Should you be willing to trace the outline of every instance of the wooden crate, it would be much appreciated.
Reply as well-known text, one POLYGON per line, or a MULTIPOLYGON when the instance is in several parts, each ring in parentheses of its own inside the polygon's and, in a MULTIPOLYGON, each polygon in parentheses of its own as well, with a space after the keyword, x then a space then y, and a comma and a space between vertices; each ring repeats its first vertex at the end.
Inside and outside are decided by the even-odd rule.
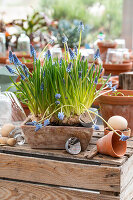
POLYGON ((100 154, 95 155, 95 151, 96 143, 97 139, 103 135, 103 132, 95 132, 88 147, 87 153, 83 152, 76 156, 69 155, 66 151, 62 150, 37 150, 31 149, 28 145, 12 147, 0 147, 0 200, 129 200, 133 199, 133 143, 132 139, 129 140, 128 145, 127 151, 126 155, 121 158, 113 158, 109 156, 105 156, 100 154), (85 158, 86 153, 90 158, 85 158), (94 156, 91 159, 92 154, 94 156))

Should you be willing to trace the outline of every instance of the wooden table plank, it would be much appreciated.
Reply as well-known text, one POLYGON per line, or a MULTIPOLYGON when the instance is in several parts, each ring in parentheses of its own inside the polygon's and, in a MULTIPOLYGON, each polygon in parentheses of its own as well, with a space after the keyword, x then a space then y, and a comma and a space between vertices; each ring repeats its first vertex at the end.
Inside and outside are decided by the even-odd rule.
POLYGON ((106 195, 103 195, 98 192, 88 191, 82 190, 78 191, 71 188, 58 187, 52 186, 54 187, 49 186, 36 184, 19 182, 14 181, 0 180, 0 199, 3 200, 25 200, 23 199, 28 200, 119 200, 120 198, 118 197, 106 195))
POLYGON ((105 167, 101 166, 84 164, 68 162, 64 162, 52 160, 38 158, 32 157, 12 155, 4 154, 0 153, 0 177, 14 179, 16 179, 35 182, 41 183, 52 184, 58 185, 62 185, 70 187, 75 187, 82 188, 86 189, 111 191, 115 192, 119 192, 120 190, 120 169, 117 167, 105 167))

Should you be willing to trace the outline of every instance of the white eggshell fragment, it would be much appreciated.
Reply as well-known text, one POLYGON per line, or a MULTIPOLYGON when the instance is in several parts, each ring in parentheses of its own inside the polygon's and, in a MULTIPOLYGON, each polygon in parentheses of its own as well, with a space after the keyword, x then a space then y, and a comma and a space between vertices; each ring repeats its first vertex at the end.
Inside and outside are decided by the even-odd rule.
POLYGON ((1 135, 4 137, 8 137, 10 132, 14 129, 15 129, 15 126, 12 124, 4 124, 2 128, 1 129, 1 135))
POLYGON ((120 116, 113 116, 109 118, 108 123, 113 129, 118 130, 123 130, 127 129, 128 123, 126 119, 124 117, 120 116))

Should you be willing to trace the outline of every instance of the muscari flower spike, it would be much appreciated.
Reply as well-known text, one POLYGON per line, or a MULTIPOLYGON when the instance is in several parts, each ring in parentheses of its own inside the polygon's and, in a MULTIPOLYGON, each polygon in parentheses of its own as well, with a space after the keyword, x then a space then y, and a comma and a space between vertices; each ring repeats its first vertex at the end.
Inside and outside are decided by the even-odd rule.
POLYGON ((76 57, 74 52, 73 52, 71 48, 69 48, 70 59, 72 60, 76 57))
POLYGON ((22 80, 24 81, 26 78, 23 74, 20 74, 22 80))
POLYGON ((12 51, 9 51, 9 62, 12 63, 13 63, 13 55, 12 51))
POLYGON ((55 101, 55 104, 58 105, 60 104, 60 101, 55 101))
POLYGON ((30 125, 34 126, 38 123, 35 121, 31 121, 33 122, 26 122, 26 125, 30 125))
POLYGON ((37 60, 36 56, 36 52, 33 46, 30 44, 30 50, 31 58, 33 56, 35 62, 37 60))
POLYGON ((48 119, 47 118, 44 122, 44 127, 49 125, 50 124, 50 120, 48 119))
POLYGON ((81 21, 78 27, 78 31, 81 32, 82 31, 83 33, 84 29, 84 25, 82 21, 81 21))
POLYGON ((54 39, 50 39, 49 42, 49 44, 53 45, 55 43, 54 39))
POLYGON ((42 81, 41 85, 41 89, 43 92, 44 88, 44 83, 42 81))
POLYGON ((55 96, 56 99, 60 99, 61 97, 61 95, 57 93, 55 96))
POLYGON ((62 37, 62 43, 65 44, 67 43, 68 39, 65 35, 63 36, 62 37))
POLYGON ((120 139, 121 141, 125 141, 130 138, 129 136, 125 136, 122 132, 120 139))
POLYGON ((100 130, 99 126, 95 124, 93 126, 94 130, 100 130))
POLYGON ((72 65, 71 61, 68 65, 68 68, 67 66, 66 70, 68 73, 71 72, 72 65))
POLYGON ((85 57, 86 56, 82 56, 81 61, 81 62, 84 61, 85 57))
POLYGON ((26 77, 29 77, 29 69, 25 66, 27 65, 22 64, 22 67, 26 77))
POLYGON ((68 47, 65 42, 65 47, 67 53, 68 51, 68 47))
POLYGON ((108 88, 112 88, 112 81, 107 82, 106 84, 108 88))
POLYGON ((74 47, 74 48, 76 56, 77 56, 78 52, 77 46, 74 47))
POLYGON ((59 120, 63 120, 64 118, 64 112, 59 112, 58 114, 58 118, 59 120))
POLYGON ((59 63, 60 67, 62 64, 62 58, 61 56, 59 63))
POLYGON ((42 128, 42 124, 38 123, 34 126, 36 126, 35 131, 36 132, 40 129, 42 128))
POLYGON ((45 53, 45 57, 49 60, 51 58, 51 54, 50 50, 47 50, 46 55, 45 53))
POLYGON ((99 58, 100 56, 100 54, 99 49, 97 49, 94 55, 94 58, 95 60, 99 58))
POLYGON ((117 86, 117 85, 113 86, 111 89, 114 93, 114 91, 118 91, 116 90, 117 86))
POLYGON ((8 71, 12 74, 15 74, 15 70, 11 68, 7 65, 4 67, 6 67, 8 71))
POLYGON ((95 84, 98 84, 98 78, 96 77, 94 81, 95 84))
POLYGON ((23 65, 22 64, 15 54, 13 54, 13 64, 14 62, 15 66, 19 65, 23 65))
POLYGON ((79 78, 82 78, 82 71, 79 71, 79 78))

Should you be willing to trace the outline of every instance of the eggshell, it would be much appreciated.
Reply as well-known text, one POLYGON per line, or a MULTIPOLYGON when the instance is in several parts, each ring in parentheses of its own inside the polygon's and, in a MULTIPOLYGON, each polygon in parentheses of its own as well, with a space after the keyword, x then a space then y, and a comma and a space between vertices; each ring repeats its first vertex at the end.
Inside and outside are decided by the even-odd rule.
POLYGON ((16 139, 12 138, 10 138, 7 140, 7 144, 11 146, 14 146, 16 143, 16 139))
POLYGON ((10 132, 14 129, 15 129, 15 126, 12 124, 4 124, 2 128, 1 129, 1 135, 4 137, 8 137, 10 132))
POLYGON ((8 137, 0 137, 0 144, 7 144, 8 137))
POLYGON ((113 129, 118 130, 123 130, 127 129, 128 123, 126 119, 124 117, 120 116, 111 116, 113 117, 109 118, 108 123, 113 129))

